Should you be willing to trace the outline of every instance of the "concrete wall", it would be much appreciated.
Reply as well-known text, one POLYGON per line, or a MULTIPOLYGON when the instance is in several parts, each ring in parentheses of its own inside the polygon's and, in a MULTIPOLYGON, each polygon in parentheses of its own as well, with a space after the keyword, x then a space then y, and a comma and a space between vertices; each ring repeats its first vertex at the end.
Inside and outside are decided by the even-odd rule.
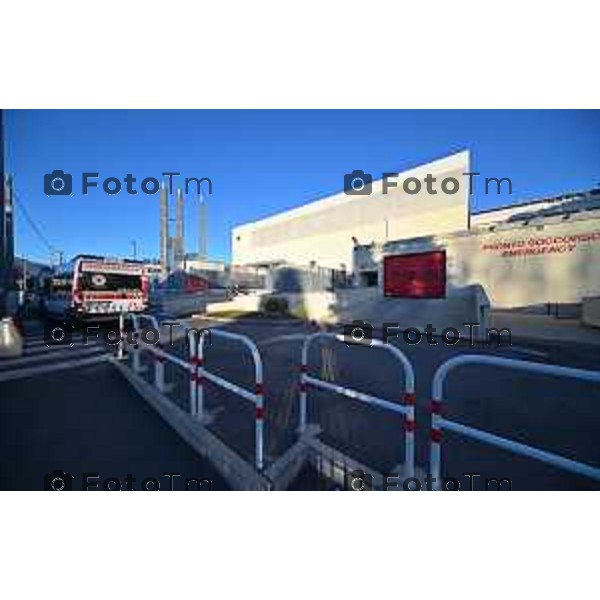
POLYGON ((206 314, 208 315, 225 312, 255 312, 261 309, 261 295, 256 294, 238 296, 228 301, 207 303, 206 308, 206 314))
POLYGON ((464 323, 480 323, 481 327, 473 332, 477 338, 488 325, 489 309, 489 301, 480 286, 469 286, 464 288, 454 288, 449 291, 447 298, 422 300, 389 298, 383 297, 377 288, 363 288, 338 290, 334 292, 310 292, 303 294, 283 294, 287 299, 292 313, 305 318, 325 323, 348 324, 355 320, 365 320, 379 330, 384 323, 397 323, 400 330, 413 327, 423 332, 428 324, 434 325, 438 336, 444 328, 455 327, 463 337, 469 337, 469 329, 464 323))
MULTIPOLYGON (((480 286, 469 286, 464 288, 452 288, 446 299, 424 300, 385 298, 377 288, 342 289, 330 292, 278 293, 274 296, 287 298, 290 314, 304 319, 315 320, 321 323, 348 324, 355 320, 365 320, 380 329, 383 323, 398 323, 400 330, 413 327, 423 331, 429 323, 436 328, 438 336, 446 327, 455 327, 465 337, 469 337, 469 329, 462 324, 469 322, 481 323, 482 327, 488 326, 489 301, 480 286)), ((207 305, 207 314, 231 311, 253 312, 261 310, 270 294, 239 296, 228 302, 207 305)), ((481 327, 473 333, 482 333, 481 327)))
POLYGON ((375 240, 380 242, 419 235, 448 232, 466 229, 468 216, 468 179, 461 175, 469 169, 469 152, 462 152, 402 173, 394 180, 399 185, 383 195, 382 180, 374 181, 371 195, 346 195, 344 192, 256 222, 234 227, 232 234, 232 263, 238 265, 279 261, 305 265, 314 260, 321 267, 351 269, 354 236, 363 244, 375 240), (428 194, 424 183, 419 194, 406 194, 402 188, 403 181, 413 176, 421 181, 428 173, 437 178, 435 185, 436 195, 428 194), (452 176, 459 181, 459 190, 452 195, 441 190, 441 180, 452 176))
POLYGON ((593 327, 600 328, 600 297, 591 297, 587 298, 584 298, 582 304, 582 322, 586 325, 593 327))
POLYGON ((196 313, 204 312, 206 305, 206 294, 202 292, 200 293, 190 293, 170 291, 166 292, 163 291, 152 296, 152 304, 162 312, 175 317, 182 316, 187 316, 196 313))
POLYGON ((307 292, 303 293, 289 293, 279 294, 287 299, 290 313, 295 316, 324 323, 332 323, 337 322, 337 316, 334 309, 336 304, 336 295, 332 292, 307 292))

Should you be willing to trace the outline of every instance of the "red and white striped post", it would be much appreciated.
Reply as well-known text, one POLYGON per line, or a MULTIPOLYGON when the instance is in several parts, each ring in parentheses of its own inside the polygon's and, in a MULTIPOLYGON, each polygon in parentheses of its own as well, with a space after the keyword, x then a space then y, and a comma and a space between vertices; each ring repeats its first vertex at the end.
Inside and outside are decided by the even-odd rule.
POLYGON ((438 490, 442 488, 441 475, 441 453, 442 431, 442 399, 434 397, 431 401, 431 418, 430 441, 430 474, 434 482, 433 488, 438 490))
POLYGON ((407 410, 406 411, 404 419, 405 439, 405 462, 406 468, 405 477, 410 478, 414 477, 414 466, 415 462, 414 449, 415 448, 414 439, 416 426, 415 417, 416 396, 413 390, 404 393, 403 399, 407 410))
POLYGON ((197 384, 198 376, 198 362, 197 355, 198 341, 195 337, 193 331, 190 331, 188 336, 189 352, 189 368, 190 380, 189 384, 190 406, 190 413, 194 418, 197 414, 197 396, 198 388, 197 384))
POLYGON ((301 434, 306 430, 307 422, 307 391, 308 385, 306 381, 307 371, 308 373, 308 366, 305 361, 304 355, 300 367, 300 376, 299 389, 300 393, 299 420, 299 433, 301 434))
POLYGON ((244 344, 251 352, 254 364, 255 385, 254 390, 251 391, 206 370, 204 366, 204 341, 206 335, 210 341, 211 330, 203 330, 200 334, 197 342, 193 331, 189 331, 190 349, 190 358, 185 364, 191 373, 190 391, 191 399, 196 401, 196 416, 201 420, 203 413, 203 383, 205 379, 242 397, 253 402, 255 409, 255 465, 258 471, 262 471, 264 467, 265 402, 264 397, 264 384, 262 360, 256 344, 246 336, 222 330, 211 331, 213 335, 244 344))
POLYGON ((120 336, 118 344, 118 352, 117 356, 120 361, 124 358, 125 333, 125 323, 124 314, 122 311, 119 315, 119 336, 120 336))
POLYGON ((264 426, 265 414, 264 389, 261 372, 259 378, 258 375, 255 388, 255 463, 258 471, 262 471, 264 464, 264 426))

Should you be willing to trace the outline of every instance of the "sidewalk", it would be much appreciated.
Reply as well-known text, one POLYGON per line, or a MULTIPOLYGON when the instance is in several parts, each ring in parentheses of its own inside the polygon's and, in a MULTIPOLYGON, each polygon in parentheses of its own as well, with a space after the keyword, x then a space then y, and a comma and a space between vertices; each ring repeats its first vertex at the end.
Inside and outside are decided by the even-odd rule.
POLYGON ((490 327, 502 328, 506 327, 511 330, 513 339, 525 339, 546 342, 583 344, 600 346, 600 329, 584 326, 579 319, 561 318, 545 315, 527 314, 504 311, 492 311, 490 313, 490 327))
MULTIPOLYGON (((137 394, 112 365, 103 363, 82 368, 49 373, 43 376, 0 383, 0 490, 44 490, 47 484, 46 475, 60 469, 72 476, 72 488, 82 490, 85 473, 97 473, 99 478, 94 480, 101 490, 106 479, 119 478, 125 490, 125 477, 130 474, 133 478, 131 489, 140 490, 147 478, 157 480, 161 489, 170 489, 171 481, 175 490, 186 490, 186 480, 210 479, 214 490, 228 489, 228 485, 213 466, 200 456, 168 426, 156 412, 137 394)), ((196 486, 193 481, 188 489, 195 490, 196 486)), ((146 489, 157 489, 152 484, 146 489)))

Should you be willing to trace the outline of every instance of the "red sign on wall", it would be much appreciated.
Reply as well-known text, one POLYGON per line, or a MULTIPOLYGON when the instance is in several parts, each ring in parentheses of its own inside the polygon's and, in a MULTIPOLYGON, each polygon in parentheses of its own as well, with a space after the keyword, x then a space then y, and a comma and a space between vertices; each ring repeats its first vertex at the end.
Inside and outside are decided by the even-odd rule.
POLYGON ((388 256, 384 257, 384 296, 389 296, 409 298, 444 298, 446 294, 446 251, 432 251, 424 253, 388 256))

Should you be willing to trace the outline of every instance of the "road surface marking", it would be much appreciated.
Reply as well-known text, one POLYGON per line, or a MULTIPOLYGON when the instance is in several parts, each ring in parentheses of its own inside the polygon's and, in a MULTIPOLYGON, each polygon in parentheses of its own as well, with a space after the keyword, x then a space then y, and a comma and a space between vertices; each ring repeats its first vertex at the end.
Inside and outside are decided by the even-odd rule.
MULTIPOLYGON (((69 345, 40 346, 31 348, 26 345, 24 347, 24 356, 32 356, 37 354, 57 352, 71 349, 75 351, 83 348, 100 347, 109 347, 101 342, 96 342, 94 343, 82 344, 76 343, 69 345)), ((0 365, 2 364, 0 360, 0 365)))
POLYGON ((96 345, 96 346, 80 348, 70 347, 62 347, 62 352, 55 351, 56 346, 49 353, 38 353, 35 355, 27 355, 20 357, 0 359, 0 373, 4 370, 47 360, 50 364, 54 359, 65 358, 76 358, 82 355, 97 353, 105 353, 107 348, 102 345, 96 345))
POLYGON ((0 371, 0 382, 9 381, 17 379, 25 378, 51 372, 65 370, 100 363, 106 361, 113 356, 110 352, 83 359, 59 362, 54 363, 47 365, 43 365, 32 367, 28 367, 12 370, 8 370, 5 372, 0 371))
MULTIPOLYGON (((36 336, 35 338, 26 336, 23 341, 25 347, 33 348, 37 347, 48 346, 45 336, 40 338, 36 336)), ((88 344, 94 342, 94 341, 98 342, 102 341, 102 335, 88 335, 88 344)), ((72 336, 72 340, 73 344, 84 344, 84 340, 83 336, 72 336)))

